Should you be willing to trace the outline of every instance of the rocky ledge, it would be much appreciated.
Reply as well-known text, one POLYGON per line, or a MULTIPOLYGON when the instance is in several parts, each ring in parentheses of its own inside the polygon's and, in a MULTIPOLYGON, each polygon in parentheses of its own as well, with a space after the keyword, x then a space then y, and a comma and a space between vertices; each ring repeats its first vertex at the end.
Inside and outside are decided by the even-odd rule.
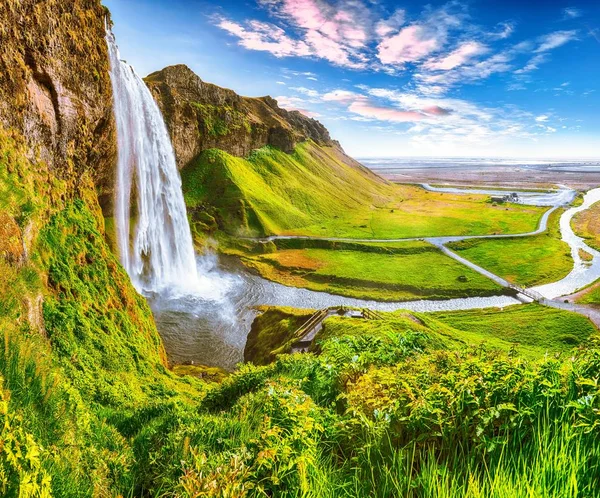
POLYGON ((163 112, 172 140, 180 169, 206 149, 218 148, 238 157, 246 157, 254 150, 270 145, 291 154, 297 144, 309 139, 322 146, 340 146, 330 136, 327 130, 321 123, 296 111, 288 111, 279 107, 275 99, 268 97, 252 98, 240 96, 233 91, 205 82, 185 65, 174 65, 149 75, 145 80, 163 112))

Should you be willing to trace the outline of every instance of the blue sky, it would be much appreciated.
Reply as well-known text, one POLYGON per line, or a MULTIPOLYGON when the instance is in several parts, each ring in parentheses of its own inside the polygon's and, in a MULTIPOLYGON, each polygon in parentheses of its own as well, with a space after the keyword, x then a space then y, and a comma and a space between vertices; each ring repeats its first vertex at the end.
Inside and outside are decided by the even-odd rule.
POLYGON ((103 0, 111 11, 121 55, 143 75, 172 64, 185 63, 203 79, 249 96, 272 95, 283 107, 299 110, 323 122, 349 153, 358 156, 470 156, 558 158, 600 157, 600 1, 575 1, 537 0, 421 2, 389 2, 381 0, 257 0, 214 2, 194 0, 103 0))

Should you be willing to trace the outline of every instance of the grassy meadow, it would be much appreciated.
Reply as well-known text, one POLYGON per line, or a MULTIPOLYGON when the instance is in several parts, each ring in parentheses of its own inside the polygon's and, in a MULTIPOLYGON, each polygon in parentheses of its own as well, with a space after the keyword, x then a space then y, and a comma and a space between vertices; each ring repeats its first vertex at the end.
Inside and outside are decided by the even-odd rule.
POLYGON ((572 221, 572 226, 575 233, 579 236, 585 239, 586 243, 591 247, 597 250, 600 250, 600 202, 593 205, 588 209, 575 215, 572 221))
POLYGON ((240 259, 247 267, 258 272, 262 277, 287 285, 358 298, 388 301, 401 301, 425 298, 436 299, 493 295, 502 293, 502 288, 494 282, 445 255, 440 250, 425 242, 411 242, 380 244, 331 244, 331 248, 311 248, 281 249, 271 253, 256 255, 245 255, 240 259))
POLYGON ((590 320, 578 314, 534 304, 512 306, 501 310, 495 309, 473 310, 433 313, 428 315, 460 332, 458 334, 468 343, 482 341, 499 348, 516 347, 522 354, 534 357, 541 357, 547 353, 564 353, 585 342, 589 337, 597 334, 596 328, 590 320))
POLYGON ((463 257, 473 262, 487 270, 513 283, 526 287, 553 282, 565 277, 572 270, 572 258, 568 244, 561 240, 559 221, 562 210, 556 210, 549 218, 547 232, 535 236, 495 239, 468 240, 449 244, 448 247, 463 257))
POLYGON ((246 159, 234 157, 220 150, 204 151, 197 160, 182 170, 183 189, 187 206, 197 232, 220 229, 232 235, 259 236, 278 234, 304 235, 322 237, 375 238, 397 238, 448 235, 520 233, 535 230, 544 209, 517 205, 495 206, 488 202, 488 197, 479 195, 457 195, 428 192, 418 186, 396 185, 386 182, 358 164, 351 164, 336 150, 307 142, 297 146, 295 153, 288 155, 276 149, 267 147, 256 151, 246 159))
POLYGON ((578 303, 591 305, 596 307, 600 307, 600 281, 597 282, 586 289, 582 292, 577 300, 578 303))

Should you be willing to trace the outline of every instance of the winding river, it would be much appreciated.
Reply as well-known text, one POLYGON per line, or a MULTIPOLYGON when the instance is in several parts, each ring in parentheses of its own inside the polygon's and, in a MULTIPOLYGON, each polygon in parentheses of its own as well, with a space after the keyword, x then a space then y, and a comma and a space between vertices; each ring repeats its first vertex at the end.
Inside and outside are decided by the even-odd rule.
MULTIPOLYGON (((266 280, 247 271, 234 257, 198 256, 199 273, 206 280, 203 294, 163 294, 150 300, 170 361, 174 363, 189 362, 232 369, 243 360, 243 351, 248 333, 256 313, 255 307, 262 305, 289 306, 299 308, 321 308, 337 305, 364 307, 382 311, 406 310, 427 312, 509 306, 522 302, 509 296, 455 299, 434 301, 424 300, 405 302, 385 302, 362 300, 286 286, 266 280)), ((587 193, 581 206, 567 210, 562 216, 560 222, 562 237, 571 247, 574 264, 573 271, 562 281, 534 288, 538 292, 549 299, 573 293, 600 278, 600 253, 588 247, 583 240, 572 233, 571 224, 572 217, 600 200, 600 187, 587 193), (593 262, 585 264, 579 256, 579 248, 594 256, 593 262)), ((518 192, 523 203, 553 207, 544 214, 536 231, 515 236, 531 236, 545 231, 550 212, 572 201, 577 193, 566 188, 551 192, 518 192)), ((470 237, 437 237, 425 239, 439 246, 455 240, 462 240, 470 237)), ((452 193, 474 194, 475 190, 451 188, 452 193)), ((490 194, 494 190, 482 190, 476 192, 490 194)), ((477 236, 477 238, 496 238, 499 236, 477 236)), ((440 191, 451 191, 444 187, 440 191)))

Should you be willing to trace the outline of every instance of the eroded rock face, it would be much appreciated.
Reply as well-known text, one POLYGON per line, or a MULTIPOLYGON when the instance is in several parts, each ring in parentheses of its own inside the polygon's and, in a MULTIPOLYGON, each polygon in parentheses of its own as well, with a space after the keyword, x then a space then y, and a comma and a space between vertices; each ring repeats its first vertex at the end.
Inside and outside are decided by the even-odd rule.
POLYGON ((109 62, 104 35, 104 23, 108 13, 98 0, 3 0, 0 10, 0 126, 14 130, 26 138, 32 158, 36 156, 46 162, 60 178, 70 180, 75 190, 82 174, 88 172, 98 186, 102 204, 108 206, 112 198, 116 157, 116 138, 112 113, 112 94, 109 76, 109 62))
POLYGON ((180 169, 206 149, 217 148, 239 157, 246 157, 254 150, 270 145, 291 153, 299 142, 311 139, 321 145, 337 145, 330 137, 328 132, 322 124, 296 111, 288 111, 279 107, 272 97, 251 98, 242 97, 234 92, 203 81, 185 65, 175 65, 149 75, 145 80, 163 112, 172 140, 180 169))

